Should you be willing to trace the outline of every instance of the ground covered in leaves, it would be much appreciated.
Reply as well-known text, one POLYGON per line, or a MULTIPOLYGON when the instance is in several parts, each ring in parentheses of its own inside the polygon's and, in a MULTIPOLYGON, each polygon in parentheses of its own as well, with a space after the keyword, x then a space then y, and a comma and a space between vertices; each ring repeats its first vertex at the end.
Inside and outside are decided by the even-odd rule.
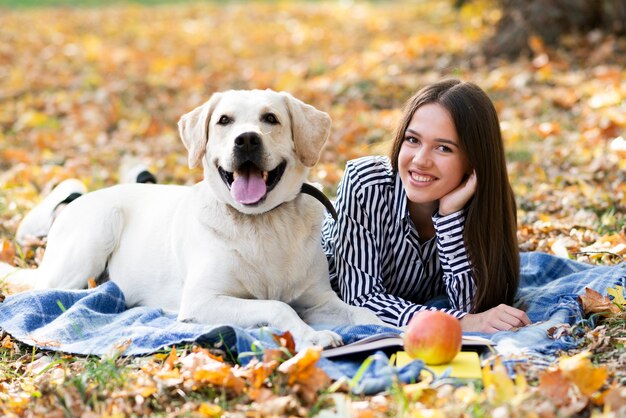
MULTIPOLYGON (((179 116, 206 101, 212 92, 233 88, 268 88, 286 90, 332 115, 334 128, 321 160, 310 176, 333 195, 346 160, 371 153, 385 153, 402 104, 420 86, 449 75, 478 83, 492 96, 501 117, 511 178, 518 200, 520 249, 544 251, 596 264, 618 264, 626 253, 626 41, 596 32, 564 36, 556 49, 547 49, 539 39, 532 39, 533 55, 512 62, 483 59, 479 44, 490 35, 499 12, 486 1, 473 1, 456 11, 450 2, 425 0, 418 2, 334 2, 225 4, 186 3, 151 7, 119 4, 95 8, 0 9, 0 258, 25 266, 38 264, 45 242, 21 249, 12 242, 18 222, 46 191, 65 178, 78 177, 92 190, 117 183, 120 167, 136 158, 145 160, 163 183, 190 184, 200 179, 202 173, 187 169, 187 159, 175 127, 179 116)), ((3 415, 80 416, 168 415, 235 416, 309 415, 332 416, 396 416, 402 412, 415 416, 608 416, 611 408, 624 408, 626 319, 620 307, 606 318, 595 312, 595 321, 564 331, 583 336, 581 348, 546 368, 523 368, 512 381, 500 364, 485 370, 484 390, 478 385, 436 387, 426 383, 398 387, 377 397, 360 398, 347 395, 350 382, 329 382, 315 367, 316 351, 308 351, 291 358, 289 346, 245 367, 232 365, 206 349, 187 347, 144 358, 82 358, 33 350, 4 335, 0 352, 0 409, 3 415)))

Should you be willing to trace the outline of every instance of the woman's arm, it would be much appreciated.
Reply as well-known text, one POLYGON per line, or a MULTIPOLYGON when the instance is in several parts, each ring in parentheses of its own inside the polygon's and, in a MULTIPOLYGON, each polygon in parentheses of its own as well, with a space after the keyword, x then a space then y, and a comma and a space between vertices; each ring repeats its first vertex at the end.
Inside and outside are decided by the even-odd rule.
POLYGON ((443 279, 447 295, 452 308, 466 312, 471 311, 473 298, 476 290, 470 261, 465 247, 463 235, 465 218, 465 212, 461 210, 443 217, 436 213, 433 217, 433 223, 436 231, 438 255, 443 272, 443 279))
MULTIPOLYGON (((382 266, 386 253, 393 250, 384 240, 383 233, 387 228, 393 228, 394 221, 379 203, 382 199, 375 187, 365 190, 359 179, 359 174, 353 165, 348 164, 340 185, 336 202, 338 220, 333 234, 334 248, 334 260, 338 281, 338 290, 343 300, 351 304, 368 308, 374 312, 385 322, 395 326, 405 326, 416 311, 433 308, 413 303, 388 293, 383 281, 382 266)), ((459 318, 466 314, 462 311, 455 309, 443 310, 459 318)))
MULTIPOLYGON (((471 305, 475 290, 475 286, 470 262, 464 245, 463 236, 464 215, 462 211, 443 217, 433 217, 437 234, 437 243, 441 264, 444 271, 444 280, 447 294, 453 308, 468 312, 472 309, 471 305)), ((501 304, 493 308, 481 313, 465 315, 461 320, 461 324, 464 331, 469 331, 491 333, 527 325, 531 323, 525 312, 505 304, 501 304)))
MULTIPOLYGON (((471 264, 466 250, 463 238, 464 224, 465 217, 462 209, 474 194, 477 186, 476 173, 472 172, 464 182, 457 188, 440 200, 439 209, 439 214, 433 217, 437 236, 437 242, 440 259, 444 273, 444 279, 447 293, 453 307, 468 312, 472 310, 472 301, 475 291, 475 283, 473 279, 471 264)), ((461 324, 464 331, 470 331, 491 333, 527 325, 531 323, 525 312, 509 305, 501 304, 486 311, 474 314, 468 314, 461 318, 461 324)))

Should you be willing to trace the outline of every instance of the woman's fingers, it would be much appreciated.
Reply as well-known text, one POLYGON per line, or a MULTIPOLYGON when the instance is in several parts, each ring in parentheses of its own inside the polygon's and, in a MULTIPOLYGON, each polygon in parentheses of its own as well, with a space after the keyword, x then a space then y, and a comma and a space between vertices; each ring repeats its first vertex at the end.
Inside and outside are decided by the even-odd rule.
POLYGON ((530 321, 525 312, 507 305, 502 304, 485 312, 486 315, 485 320, 485 324, 488 329, 495 330, 491 332, 509 330, 513 328, 520 327, 530 324, 530 321))
POLYGON ((530 320, 525 312, 521 310, 505 304, 502 304, 493 309, 500 309, 507 314, 515 318, 515 323, 511 323, 512 325, 517 326, 523 326, 531 324, 530 320))
POLYGON ((509 330, 513 328, 525 326, 531 324, 527 314, 523 311, 505 304, 501 304, 484 312, 476 314, 467 314, 461 321, 464 331, 474 331, 492 333, 499 331, 509 330))

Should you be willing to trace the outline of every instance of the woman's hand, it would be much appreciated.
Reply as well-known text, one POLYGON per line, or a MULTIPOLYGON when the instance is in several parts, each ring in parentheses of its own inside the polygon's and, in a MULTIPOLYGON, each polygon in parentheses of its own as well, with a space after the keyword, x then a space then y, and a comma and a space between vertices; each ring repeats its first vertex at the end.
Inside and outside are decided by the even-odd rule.
POLYGON ((475 171, 472 172, 465 181, 464 181, 456 188, 439 200, 439 209, 438 211, 441 216, 449 215, 462 209, 475 193, 477 185, 477 180, 475 171))
POLYGON ((505 304, 501 304, 484 312, 473 314, 467 314, 460 320, 463 331, 481 332, 488 333, 494 333, 498 331, 509 330, 516 327, 520 327, 531 324, 531 322, 525 312, 505 304))

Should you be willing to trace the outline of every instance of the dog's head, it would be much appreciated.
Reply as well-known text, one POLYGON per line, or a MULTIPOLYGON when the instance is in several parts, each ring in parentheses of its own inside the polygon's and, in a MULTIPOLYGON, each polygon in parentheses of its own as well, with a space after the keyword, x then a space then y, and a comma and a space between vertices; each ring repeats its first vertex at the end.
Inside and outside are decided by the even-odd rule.
POLYGON ((189 153, 189 167, 198 167, 202 162, 205 177, 220 200, 247 214, 263 213, 296 196, 311 167, 318 161, 321 149, 329 135, 331 121, 328 115, 284 92, 276 92, 269 90, 241 90, 215 93, 206 103, 183 116, 178 124, 180 135, 189 153))

